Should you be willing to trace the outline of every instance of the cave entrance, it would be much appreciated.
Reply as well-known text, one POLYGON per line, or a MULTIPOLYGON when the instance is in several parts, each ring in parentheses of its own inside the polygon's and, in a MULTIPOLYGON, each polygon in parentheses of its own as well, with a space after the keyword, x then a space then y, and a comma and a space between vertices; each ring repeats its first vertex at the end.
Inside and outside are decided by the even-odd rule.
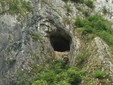
POLYGON ((71 40, 70 36, 64 33, 56 32, 52 32, 54 33, 50 34, 50 42, 54 50, 54 51, 61 52, 70 51, 70 46, 71 40))

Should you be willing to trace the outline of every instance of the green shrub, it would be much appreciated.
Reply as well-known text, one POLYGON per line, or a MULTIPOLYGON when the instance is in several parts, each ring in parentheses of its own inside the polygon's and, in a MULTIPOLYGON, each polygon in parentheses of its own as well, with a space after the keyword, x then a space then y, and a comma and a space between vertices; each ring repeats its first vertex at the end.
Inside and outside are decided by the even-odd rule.
POLYGON ((48 85, 47 81, 42 80, 38 80, 32 83, 34 84, 31 85, 48 85))
POLYGON ((90 16, 90 11, 87 9, 82 8, 81 6, 77 6, 76 9, 81 12, 82 12, 82 14, 86 17, 90 16))
POLYGON ((85 1, 83 0, 70 0, 76 3, 83 3, 85 1))
POLYGON ((97 15, 95 15, 88 17, 89 24, 87 25, 92 26, 90 27, 97 29, 95 30, 100 30, 103 31, 101 30, 110 31, 111 28, 108 22, 104 19, 103 18, 102 16, 95 14, 97 15))
POLYGON ((66 3, 64 6, 64 8, 65 8, 67 12, 72 12, 72 9, 70 5, 66 3))
POLYGON ((102 79, 106 77, 106 73, 100 70, 95 70, 93 73, 93 77, 95 78, 102 79))
POLYGON ((113 35, 108 32, 104 31, 100 32, 97 34, 97 35, 101 37, 105 42, 106 40, 106 42, 109 46, 112 53, 113 53, 113 35))
POLYGON ((86 0, 85 3, 88 7, 93 8, 94 8, 94 4, 92 0, 86 0))
POLYGON ((69 77, 69 83, 72 85, 77 85, 81 83, 82 77, 81 72, 78 68, 72 67, 73 68, 69 68, 67 71, 67 73, 69 77))
POLYGON ((33 33, 29 33, 34 41, 42 40, 41 36, 38 34, 33 33))
POLYGON ((79 27, 84 27, 85 21, 85 20, 78 17, 77 19, 76 17, 75 24, 78 28, 79 27))
POLYGON ((101 31, 103 32, 100 32, 96 35, 99 35, 103 40, 107 42, 107 44, 111 46, 112 44, 113 46, 113 35, 112 35, 109 33, 105 31, 101 31))
POLYGON ((50 71, 47 71, 38 75, 39 78, 37 79, 41 80, 39 79, 46 80, 48 84, 50 84, 54 83, 54 82, 56 75, 54 71, 52 70, 48 70, 50 71))
POLYGON ((106 7, 104 5, 103 9, 103 13, 106 14, 108 13, 108 11, 106 7))
POLYGON ((63 81, 57 82, 59 83, 54 85, 72 85, 70 84, 65 80, 63 81))
POLYGON ((80 27, 80 30, 84 38, 85 39, 89 40, 95 38, 93 37, 98 36, 101 37, 105 42, 106 40, 106 42, 109 46, 112 52, 113 52, 113 41, 112 43, 113 39, 113 35, 111 31, 111 27, 110 23, 101 16, 96 14, 94 15, 93 15, 83 19, 84 18, 76 18, 75 23, 75 24, 79 29, 80 27))
POLYGON ((84 77, 83 73, 84 72, 79 69, 75 67, 68 67, 66 68, 62 66, 64 66, 63 61, 56 61, 58 62, 53 62, 55 63, 51 65, 53 66, 49 68, 49 69, 38 74, 37 75, 36 77, 35 75, 35 79, 32 83, 32 85, 42 85, 40 84, 38 83, 42 83, 42 84, 43 85, 44 82, 45 85, 77 85, 81 83, 82 77, 83 75, 84 77))
POLYGON ((79 69, 79 68, 71 66, 69 66, 65 67, 64 65, 64 61, 61 61, 57 60, 59 61, 54 61, 48 69, 44 70, 43 69, 40 73, 39 71, 33 75, 30 74, 30 76, 26 75, 22 70, 21 75, 19 74, 17 78, 18 79, 14 81, 16 82, 12 85, 78 85, 80 84, 82 79, 85 75, 84 73, 85 73, 84 71, 79 69))
POLYGON ((82 12, 83 16, 84 14, 86 18, 87 17, 91 15, 90 14, 88 10, 84 10, 83 8, 82 12))
POLYGON ((91 33, 94 33, 98 35, 98 32, 102 31, 100 32, 105 31, 109 33, 111 32, 111 27, 109 23, 100 16, 96 14, 97 15, 89 16, 89 17, 84 19, 80 18, 76 18, 75 23, 76 26, 78 27, 82 27, 83 28, 82 31, 84 34, 91 33), (84 32, 85 32, 86 33, 84 33, 84 32))
POLYGON ((86 26, 86 28, 85 26, 83 30, 82 28, 82 35, 85 35, 93 33, 93 28, 89 27, 91 26, 86 26))

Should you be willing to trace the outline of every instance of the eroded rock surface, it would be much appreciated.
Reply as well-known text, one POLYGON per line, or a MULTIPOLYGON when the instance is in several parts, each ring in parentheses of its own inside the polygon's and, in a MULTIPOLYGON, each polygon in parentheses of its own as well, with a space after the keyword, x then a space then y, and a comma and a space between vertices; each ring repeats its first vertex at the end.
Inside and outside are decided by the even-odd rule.
MULTIPOLYGON (((20 70, 24 70, 28 72, 29 72, 33 69, 28 65, 31 64, 47 63, 49 59, 51 61, 55 59, 63 59, 58 57, 68 57, 71 65, 75 65, 76 61, 76 55, 81 52, 83 52, 80 50, 85 48, 89 50, 90 54, 88 57, 87 61, 84 65, 87 70, 89 74, 88 77, 90 77, 93 70, 98 68, 103 70, 107 72, 110 75, 107 81, 109 81, 104 85, 113 85, 113 79, 113 58, 111 53, 110 53, 108 45, 104 42, 101 38, 97 37, 90 43, 86 43, 86 41, 81 40, 79 33, 75 32, 74 28, 74 21, 76 17, 81 16, 79 17, 84 17, 82 13, 77 9, 77 6, 84 6, 84 8, 88 8, 86 6, 79 4, 75 4, 72 2, 67 2, 60 0, 41 0, 43 1, 37 0, 36 0, 31 1, 31 2, 34 8, 34 11, 27 16, 24 20, 20 20, 20 21, 16 20, 16 16, 11 16, 10 14, 0 15, 0 85, 12 85, 12 81, 15 80, 15 76, 19 69, 20 70), (52 43, 55 41, 53 40, 51 44, 51 35, 55 37, 57 33, 62 36, 68 40, 70 40, 69 43, 69 48, 68 52, 61 53, 59 52, 54 52, 57 51, 53 48, 52 43), (72 10, 68 10, 67 6, 69 6, 72 10), (56 33, 55 35, 53 34, 56 33)), ((108 9, 112 9, 109 11, 112 12, 113 7, 111 6, 112 4, 111 0, 108 0, 108 2, 105 2, 105 0, 95 0, 95 5, 96 7, 94 11, 88 10, 92 12, 91 14, 98 12, 101 14, 102 10, 101 6, 102 5, 103 6, 105 5, 108 9), (102 1, 101 5, 99 4, 102 1)), ((89 80, 89 78, 84 79, 82 85, 88 85, 84 83, 86 82, 91 79, 91 81, 98 82, 98 80, 93 80, 95 79, 91 77, 89 80)), ((112 21, 112 17, 105 15, 105 18, 109 20, 110 21, 112 21)), ((96 85, 101 85, 97 83, 96 85)), ((61 36, 56 36, 59 37, 61 36)))

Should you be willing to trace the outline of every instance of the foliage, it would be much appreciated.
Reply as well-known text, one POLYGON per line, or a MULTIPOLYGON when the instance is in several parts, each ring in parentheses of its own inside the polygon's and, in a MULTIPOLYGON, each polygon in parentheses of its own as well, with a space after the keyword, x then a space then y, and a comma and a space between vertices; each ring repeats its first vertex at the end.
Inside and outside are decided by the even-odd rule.
POLYGON ((93 73, 93 77, 95 78, 102 79, 106 77, 106 73, 100 70, 95 70, 93 73))
POLYGON ((80 6, 75 7, 79 10, 78 11, 82 12, 82 14, 86 17, 90 16, 90 11, 87 9, 82 8, 81 6, 80 6))
POLYGON ((35 78, 35 79, 32 84, 33 85, 42 85, 41 84, 39 84, 40 83, 40 81, 43 85, 44 82, 45 84, 46 85, 77 85, 81 83, 82 78, 84 75, 83 76, 83 71, 82 71, 79 69, 75 67, 71 67, 64 65, 64 62, 62 61, 57 61, 53 62, 52 66, 47 70, 43 72, 41 72, 41 73, 36 75, 35 78), (38 84, 37 84, 35 83, 38 83, 38 84))
POLYGON ((29 33, 34 41, 42 40, 41 36, 38 34, 33 33, 29 33))
POLYGON ((88 10, 83 9, 82 12, 83 15, 85 15, 85 17, 88 17, 90 14, 88 10))
POLYGON ((82 33, 82 35, 87 36, 93 34, 92 38, 95 36, 99 36, 100 37, 104 40, 105 40, 107 44, 111 47, 113 47, 113 41, 112 43, 113 39, 113 36, 111 32, 111 24, 110 26, 109 22, 102 18, 102 16, 96 14, 96 15, 89 16, 89 17, 84 19, 80 18, 76 18, 75 23, 76 26, 79 27, 82 33))
POLYGON ((101 17, 103 16, 96 15, 92 15, 94 16, 90 16, 88 19, 89 23, 88 25, 92 26, 91 27, 96 29, 97 30, 102 30, 100 31, 104 30, 108 32, 110 31, 110 26, 108 22, 101 17))
POLYGON ((52 62, 50 67, 48 69, 44 69, 41 71, 40 72, 38 71, 34 73, 36 75, 30 75, 26 73, 23 71, 19 72, 18 76, 17 74, 17 79, 15 81, 14 85, 79 85, 81 83, 82 79, 85 75, 85 71, 81 70, 80 69, 76 67, 70 66, 68 64, 66 65, 64 61, 60 60, 59 60, 52 62))
POLYGON ((65 80, 62 81, 58 82, 59 83, 54 85, 72 85, 70 84, 65 80))
POLYGON ((76 3, 83 3, 85 1, 83 0, 70 0, 76 3))
POLYGON ((105 14, 109 13, 108 9, 104 6, 103 9, 103 13, 105 14))
POLYGON ((32 11, 33 10, 29 2, 28 2, 24 0, 4 0, 0 1, 0 2, 2 9, 2 13, 8 13, 12 15, 19 14, 23 16, 25 16, 27 13, 32 11), (7 9, 8 6, 10 8, 8 9, 7 9), (6 6, 7 6, 7 7, 6 7, 6 6))
POLYGON ((85 23, 84 19, 81 19, 79 16, 77 19, 76 17, 75 24, 77 27, 83 27, 85 23))
POLYGON ((86 0, 85 3, 88 7, 93 8, 94 8, 94 4, 92 0, 86 0))
POLYGON ((64 9, 65 8, 67 12, 72 12, 72 8, 71 8, 70 4, 65 3, 67 4, 64 5, 64 9))
POLYGON ((38 80, 36 81, 31 85, 48 85, 47 81, 42 80, 38 80))

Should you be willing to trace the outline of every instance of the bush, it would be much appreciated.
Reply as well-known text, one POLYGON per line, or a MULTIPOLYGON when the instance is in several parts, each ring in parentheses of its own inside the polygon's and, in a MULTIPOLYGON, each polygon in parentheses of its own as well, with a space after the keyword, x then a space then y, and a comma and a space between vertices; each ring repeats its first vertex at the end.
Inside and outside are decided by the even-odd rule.
POLYGON ((104 5, 103 9, 103 13, 106 14, 108 13, 108 10, 104 5))
POLYGON ((108 22, 104 19, 103 18, 102 16, 95 14, 97 15, 95 15, 88 17, 89 24, 87 25, 92 26, 90 27, 97 29, 95 30, 100 30, 103 31, 101 30, 110 31, 111 28, 108 22))
POLYGON ((38 80, 32 83, 34 84, 31 85, 48 85, 47 81, 42 80, 38 80))
POLYGON ((85 1, 83 0, 70 0, 77 3, 83 3, 85 1))
POLYGON ((76 85, 80 84, 82 79, 83 73, 84 72, 79 69, 75 67, 71 67, 63 68, 63 66, 64 66, 62 61, 56 61, 58 62, 53 62, 55 63, 51 65, 53 66, 46 71, 42 72, 36 75, 38 76, 35 76, 35 79, 32 83, 32 85, 42 85, 40 83, 47 85, 76 85))
POLYGON ((63 81, 57 82, 59 83, 55 85, 72 85, 70 84, 65 80, 63 81))
POLYGON ((78 68, 72 67, 68 69, 67 72, 67 73, 69 77, 69 83, 72 85, 77 85, 81 83, 82 77, 81 72, 78 68))
POLYGON ((89 16, 89 17, 84 19, 80 18, 76 18, 75 23, 76 26, 78 27, 82 27, 83 29, 82 30, 83 34, 85 31, 85 34, 90 33, 94 33, 98 35, 98 32, 102 31, 100 32, 105 31, 109 33, 111 32, 111 28, 110 24, 99 15, 95 14, 97 15, 89 16))
POLYGON ((70 4, 65 3, 67 4, 64 5, 64 9, 65 8, 67 12, 72 12, 72 8, 71 8, 70 4))
POLYGON ((113 35, 111 31, 111 26, 108 21, 103 18, 102 16, 96 14, 91 16, 90 16, 84 19, 82 18, 76 18, 75 23, 75 24, 79 29, 80 27, 80 30, 84 38, 84 39, 88 39, 88 40, 92 39, 96 36, 97 36, 101 37, 105 42, 106 40, 106 42, 110 47, 110 48, 113 53, 113 41, 112 43, 113 39, 113 35))
POLYGON ((94 4, 92 0, 86 0, 85 3, 88 7, 93 8, 94 8, 94 4))
POLYGON ((86 16, 85 17, 91 16, 90 15, 90 14, 88 10, 82 10, 82 14, 86 16))
POLYGON ((93 77, 95 78, 102 79, 106 77, 106 73, 100 70, 95 70, 93 73, 93 77))
POLYGON ((83 31, 82 34, 83 35, 85 35, 93 33, 93 29, 89 26, 85 26, 87 27, 83 27, 85 28, 81 30, 83 31))
POLYGON ((34 41, 42 40, 41 36, 39 35, 41 34, 29 33, 34 41))
POLYGON ((54 61, 49 68, 45 70, 45 69, 40 72, 34 73, 34 75, 27 76, 30 75, 23 72, 22 70, 21 75, 19 74, 17 78, 18 79, 14 81, 16 82, 12 85, 77 85, 81 83, 82 77, 83 77, 86 75, 84 74, 85 72, 76 67, 68 66, 65 65, 64 67, 64 62, 62 61, 54 61))
POLYGON ((105 31, 101 31, 103 32, 100 32, 96 35, 99 35, 102 39, 106 41, 109 46, 113 45, 113 35, 112 35, 109 33, 105 31))
POLYGON ((84 19, 80 18, 76 18, 75 23, 76 26, 79 27, 84 27, 88 28, 87 27, 92 29, 90 30, 94 30, 95 28, 95 32, 97 30, 102 30, 100 31, 104 30, 110 32, 111 27, 110 27, 109 23, 105 20, 99 15, 95 14, 97 15, 89 16, 88 18, 84 19))
POLYGON ((77 19, 76 17, 75 25, 78 27, 84 27, 85 23, 85 20, 78 17, 77 19))

